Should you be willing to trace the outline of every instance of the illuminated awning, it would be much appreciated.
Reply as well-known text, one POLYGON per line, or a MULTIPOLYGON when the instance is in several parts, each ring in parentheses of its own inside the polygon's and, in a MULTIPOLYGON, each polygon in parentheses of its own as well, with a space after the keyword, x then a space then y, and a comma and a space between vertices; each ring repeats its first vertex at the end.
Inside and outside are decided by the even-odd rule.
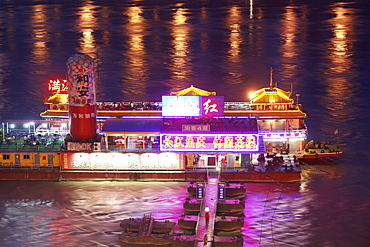
POLYGON ((161 133, 162 119, 123 119, 111 118, 106 120, 102 129, 102 133, 103 132, 111 134, 113 133, 126 134, 138 134, 161 133))

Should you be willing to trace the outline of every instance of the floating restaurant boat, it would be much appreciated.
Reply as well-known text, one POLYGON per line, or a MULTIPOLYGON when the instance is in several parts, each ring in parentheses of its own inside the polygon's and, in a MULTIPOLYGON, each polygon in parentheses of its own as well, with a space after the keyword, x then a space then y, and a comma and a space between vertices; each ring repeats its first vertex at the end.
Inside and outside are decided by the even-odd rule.
MULTIPOLYGON (((93 100, 80 95, 89 94, 89 91, 68 93, 66 80, 50 80, 48 87, 53 95, 43 101, 49 108, 40 114, 45 120, 33 121, 33 131, 29 128, 27 135, 32 139, 27 144, 15 145, 20 139, 12 139, 14 127, 19 122, 10 120, 2 123, 8 140, 0 146, 0 169, 21 167, 34 169, 21 174, 8 170, 7 175, 0 175, 0 179, 15 178, 19 179, 76 180, 94 179, 137 180, 204 181, 208 167, 220 169, 223 181, 274 182, 293 182, 300 181, 300 170, 296 159, 320 157, 342 154, 338 149, 326 149, 308 148, 305 144, 307 137, 307 129, 304 120, 308 115, 294 99, 291 92, 282 90, 273 83, 271 74, 269 87, 263 88, 252 93, 250 102, 225 102, 223 96, 216 96, 216 92, 206 91, 193 86, 162 96, 162 102, 96 102, 96 111, 87 103, 93 100), (79 133, 79 129, 83 128, 85 119, 89 125, 96 122, 90 118, 96 118, 97 127, 94 135, 91 128, 82 135, 72 136, 67 123, 72 121, 73 133, 79 133), (284 157, 284 162, 271 167, 267 161, 272 156, 284 157), (50 168, 47 175, 32 168, 50 168), (267 162, 260 162, 261 154, 267 162), (74 104, 72 111, 70 105, 72 99, 74 104), (287 165, 295 169, 286 169, 287 165)), ((90 83, 93 73, 87 76, 78 78, 77 82, 85 80, 90 83)), ((229 192, 238 190, 230 188, 229 192)), ((73 61, 72 66, 77 66, 73 61)))

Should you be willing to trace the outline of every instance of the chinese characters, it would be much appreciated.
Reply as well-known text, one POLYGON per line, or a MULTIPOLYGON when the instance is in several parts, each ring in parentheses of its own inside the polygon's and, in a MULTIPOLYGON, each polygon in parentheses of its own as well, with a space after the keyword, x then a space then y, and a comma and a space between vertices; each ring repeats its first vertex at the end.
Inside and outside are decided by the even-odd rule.
POLYGON ((161 150, 166 151, 172 150, 183 151, 225 151, 258 151, 258 136, 254 134, 234 134, 236 135, 228 134, 201 134, 197 135, 193 134, 162 134, 161 137, 162 144, 161 145, 161 150))
POLYGON ((68 93, 68 84, 66 79, 50 79, 48 83, 48 90, 49 92, 58 93, 68 93))

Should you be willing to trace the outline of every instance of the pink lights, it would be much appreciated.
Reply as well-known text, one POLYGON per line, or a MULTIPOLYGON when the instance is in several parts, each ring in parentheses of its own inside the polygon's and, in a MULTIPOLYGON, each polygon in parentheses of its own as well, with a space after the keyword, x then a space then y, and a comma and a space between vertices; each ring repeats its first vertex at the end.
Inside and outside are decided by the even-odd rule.
POLYGON ((220 117, 224 115, 224 96, 162 96, 162 116, 174 117, 175 116, 199 116, 220 117))
POLYGON ((255 152, 259 151, 258 146, 258 135, 254 134, 160 134, 160 147, 161 151, 203 151, 222 152, 229 151, 244 152, 255 152))

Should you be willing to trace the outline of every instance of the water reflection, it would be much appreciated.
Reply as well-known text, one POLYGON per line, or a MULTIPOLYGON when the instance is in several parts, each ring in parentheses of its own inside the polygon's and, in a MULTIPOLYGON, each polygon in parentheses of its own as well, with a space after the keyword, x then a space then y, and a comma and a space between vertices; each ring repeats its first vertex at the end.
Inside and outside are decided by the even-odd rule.
POLYGON ((188 19, 187 15, 188 10, 182 6, 184 4, 177 4, 173 15, 173 19, 171 23, 170 32, 172 39, 171 44, 172 42, 171 55, 171 64, 170 68, 172 80, 176 82, 171 85, 172 86, 171 91, 177 91, 182 88, 185 88, 190 83, 185 81, 189 76, 191 72, 191 59, 188 54, 189 54, 189 44, 191 41, 189 34, 191 27, 190 23, 188 23, 188 19))
POLYGON ((79 43, 80 47, 79 52, 89 54, 96 53, 96 48, 94 32, 94 28, 96 28, 97 24, 97 16, 96 18, 97 13, 95 8, 96 8, 92 3, 91 1, 86 1, 79 9, 77 13, 78 18, 77 21, 77 29, 80 34, 81 32, 81 37, 79 43))
POLYGON ((148 64, 146 56, 147 54, 146 50, 145 50, 144 37, 147 31, 147 21, 143 16, 143 11, 142 7, 133 6, 127 8, 124 14, 127 18, 128 23, 124 27, 125 33, 128 37, 127 43, 123 45, 128 49, 126 50, 125 48, 123 54, 125 58, 123 61, 122 67, 124 68, 124 72, 127 78, 130 78, 130 82, 129 84, 119 81, 117 82, 120 87, 121 92, 128 97, 131 97, 128 95, 142 95, 146 92, 148 75, 148 64))
POLYGON ((13 182, 1 182, 0 193, 0 223, 1 227, 0 236, 2 246, 86 246, 96 245, 101 246, 119 246, 118 238, 120 231, 119 223, 122 219, 132 217, 142 217, 144 213, 153 213, 156 219, 167 219, 173 221, 183 212, 183 202, 186 196, 186 183, 135 182, 13 182))
POLYGON ((276 67, 281 71, 279 75, 279 80, 284 83, 288 82, 291 85, 280 85, 281 87, 285 87, 286 89, 290 86, 292 89, 297 87, 300 82, 298 82, 292 78, 297 78, 297 73, 299 72, 299 68, 303 66, 300 58, 303 52, 304 48, 301 43, 307 43, 307 39, 308 23, 306 17, 309 13, 306 7, 304 6, 297 7, 297 6, 288 5, 284 7, 285 12, 282 14, 281 25, 280 33, 281 43, 278 49, 281 54, 281 63, 276 67))
POLYGON ((33 46, 32 55, 33 53, 32 61, 37 64, 38 61, 47 61, 47 56, 49 55, 48 50, 46 44, 49 40, 46 24, 47 24, 47 21, 50 17, 46 15, 46 10, 44 5, 35 5, 37 6, 32 6, 32 12, 31 10, 32 15, 30 16, 32 25, 31 24, 32 30, 31 28, 33 42, 33 46))
MULTIPOLYGON (((356 81, 354 77, 350 76, 343 77, 342 74, 352 74, 356 69, 353 63, 353 52, 352 50, 354 37, 353 34, 354 23, 356 23, 356 16, 353 9, 349 8, 342 3, 338 3, 331 6, 331 11, 334 15, 328 22, 330 26, 333 37, 329 39, 328 48, 325 55, 326 64, 327 70, 323 71, 324 76, 321 76, 322 80, 326 81, 327 86, 326 91, 327 97, 322 97, 323 103, 331 119, 336 122, 340 119, 354 120, 356 114, 354 109, 349 103, 352 97, 356 94, 356 90, 360 90, 360 85, 356 84, 356 81)), ((331 124, 323 129, 326 133, 333 133, 334 131, 333 126, 331 124)), ((341 135, 345 137, 351 135, 347 130, 340 130, 342 131, 341 135)))
POLYGON ((229 55, 228 59, 232 62, 239 62, 240 56, 240 46, 243 42, 243 38, 240 33, 241 32, 240 28, 240 24, 242 21, 242 14, 238 6, 234 6, 229 9, 229 15, 227 19, 226 17, 226 25, 227 25, 230 32, 229 37, 229 41, 230 47, 229 52, 228 50, 229 55))

